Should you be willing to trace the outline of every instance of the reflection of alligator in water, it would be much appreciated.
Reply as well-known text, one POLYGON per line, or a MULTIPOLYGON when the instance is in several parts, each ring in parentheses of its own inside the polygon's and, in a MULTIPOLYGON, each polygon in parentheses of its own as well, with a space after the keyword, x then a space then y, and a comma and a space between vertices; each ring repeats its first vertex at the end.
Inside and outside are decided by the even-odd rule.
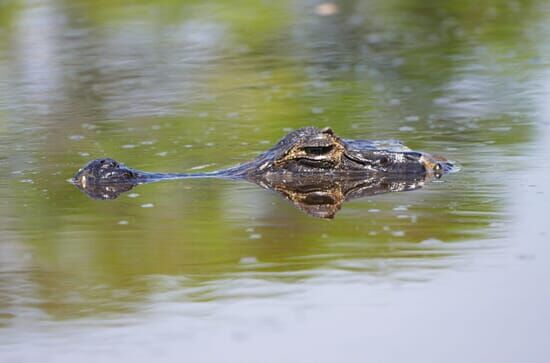
POLYGON ((342 179, 326 178, 320 178, 316 176, 299 176, 269 178, 269 184, 265 184, 265 181, 259 184, 268 189, 275 190, 291 201, 297 208, 312 216, 324 218, 332 218, 340 209, 342 204, 348 200, 395 191, 406 191, 421 188, 427 179, 425 176, 414 176, 406 178, 399 176, 364 176, 360 178, 355 177, 342 179))
POLYGON ((397 141, 345 140, 337 137, 330 128, 321 129, 306 127, 290 133, 272 148, 253 160, 228 169, 207 173, 149 173, 128 168, 112 159, 107 158, 93 160, 77 172, 71 181, 93 199, 112 199, 140 184, 169 179, 202 178, 211 178, 244 179, 255 183, 267 189, 278 191, 293 202, 296 206, 310 215, 331 219, 344 201, 376 194, 395 191, 405 191, 420 188, 428 181, 452 170, 453 166, 449 161, 423 153, 411 151, 397 141))

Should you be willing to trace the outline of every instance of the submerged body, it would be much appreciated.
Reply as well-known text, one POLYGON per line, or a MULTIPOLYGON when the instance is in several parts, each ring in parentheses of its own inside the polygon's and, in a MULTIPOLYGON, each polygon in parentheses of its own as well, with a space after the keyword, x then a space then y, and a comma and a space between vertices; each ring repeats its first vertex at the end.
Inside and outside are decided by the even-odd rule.
POLYGON ((82 168, 74 175, 72 182, 94 199, 111 199, 139 184, 169 179, 200 178, 214 177, 219 178, 244 179, 255 183, 265 188, 278 191, 307 213, 321 217, 332 217, 344 200, 385 192, 409 190, 421 187, 425 181, 436 178, 453 169, 453 164, 443 158, 433 156, 429 154, 410 150, 397 141, 353 140, 346 140, 336 136, 330 128, 320 129, 312 127, 305 127, 288 134, 273 147, 253 160, 230 168, 208 173, 150 173, 129 168, 110 158, 97 159, 90 162, 82 168), (309 205, 303 206, 311 201, 317 206, 312 209, 309 205), (319 210, 319 204, 326 207, 319 210))

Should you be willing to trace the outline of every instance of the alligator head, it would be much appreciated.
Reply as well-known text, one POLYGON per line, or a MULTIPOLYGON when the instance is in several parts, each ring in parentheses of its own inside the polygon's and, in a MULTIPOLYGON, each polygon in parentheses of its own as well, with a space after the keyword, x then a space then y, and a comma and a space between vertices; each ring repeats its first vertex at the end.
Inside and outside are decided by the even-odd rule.
POLYGON ((346 140, 336 136, 330 128, 319 129, 312 127, 306 127, 290 133, 271 149, 250 163, 244 164, 234 169, 238 173, 252 177, 270 172, 340 174, 367 174, 388 175, 392 174, 411 175, 423 175, 427 174, 439 176, 452 169, 452 164, 445 159, 436 157, 426 153, 412 151, 394 140, 384 148, 385 141, 359 140, 346 140))

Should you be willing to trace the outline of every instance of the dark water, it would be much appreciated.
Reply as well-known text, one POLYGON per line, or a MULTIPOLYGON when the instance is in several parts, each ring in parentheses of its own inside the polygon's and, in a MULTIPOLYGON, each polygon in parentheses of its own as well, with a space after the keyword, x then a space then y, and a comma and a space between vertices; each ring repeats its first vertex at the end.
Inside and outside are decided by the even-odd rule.
POLYGON ((170 361, 299 362, 369 361, 544 362, 549 355, 550 313, 548 221, 550 174, 550 4, 546 1, 449 0, 435 3, 417 0, 322 3, 311 1, 164 2, 0 1, 0 357, 2 362, 170 361), (145 171, 209 171, 243 162, 268 148, 289 131, 306 125, 329 126, 345 138, 399 138, 412 148, 444 155, 459 162, 462 170, 413 192, 378 195, 346 203, 332 221, 310 217, 276 194, 242 181, 190 180, 142 185, 113 201, 94 201, 65 181, 88 160, 108 155, 145 171))

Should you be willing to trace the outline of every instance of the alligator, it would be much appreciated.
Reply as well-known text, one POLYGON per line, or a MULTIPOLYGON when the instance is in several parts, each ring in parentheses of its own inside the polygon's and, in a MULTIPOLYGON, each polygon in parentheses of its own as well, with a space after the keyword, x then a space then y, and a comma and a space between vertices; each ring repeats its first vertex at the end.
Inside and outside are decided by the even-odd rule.
POLYGON ((347 140, 336 135, 331 128, 305 127, 289 133, 273 147, 252 160, 230 168, 204 173, 154 173, 132 169, 110 158, 103 158, 90 161, 73 176, 71 182, 93 199, 113 199, 137 185, 156 181, 195 178, 218 178, 247 180, 267 189, 277 191, 292 202, 300 209, 313 216, 332 219, 345 201, 382 193, 413 190, 421 187, 435 178, 439 178, 444 174, 455 170, 454 164, 446 159, 422 152, 412 151, 396 140, 347 140))

